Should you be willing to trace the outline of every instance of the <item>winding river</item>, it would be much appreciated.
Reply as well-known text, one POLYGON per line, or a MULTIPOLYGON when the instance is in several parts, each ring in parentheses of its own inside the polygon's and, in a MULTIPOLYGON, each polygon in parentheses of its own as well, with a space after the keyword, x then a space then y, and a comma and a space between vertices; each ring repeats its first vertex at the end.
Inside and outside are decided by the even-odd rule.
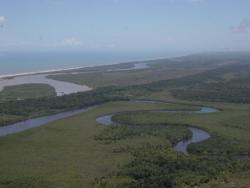
MULTIPOLYGON (((187 149, 190 144, 194 143, 198 143, 206 140, 210 138, 210 134, 206 131, 198 128, 192 127, 186 127, 192 132, 192 136, 190 139, 184 140, 179 141, 174 147, 174 148, 177 152, 181 152, 185 154, 186 155, 188 155, 188 153, 187 149)), ((197 111, 177 110, 171 111, 173 110, 152 110, 154 111, 172 113, 212 113, 219 112, 219 110, 217 109, 212 108, 208 107, 201 107, 201 109, 197 111)), ((98 123, 106 126, 117 125, 119 125, 119 123, 114 122, 112 119, 112 118, 116 113, 112 114, 111 114, 98 117, 96 120, 98 123)), ((155 102, 153 101, 145 101, 148 102, 155 102)))
POLYGON ((45 125, 51 122, 62 119, 74 116, 84 112, 86 112, 92 109, 98 107, 96 106, 92 106, 90 107, 82 108, 82 109, 64 112, 59 113, 52 115, 35 118, 19 122, 9 125, 0 127, 0 136, 4 136, 16 133, 22 132, 26 130, 44 125, 45 125))
MULTIPOLYGON (((1 127, 0 128, 0 136, 4 136, 24 131, 33 128, 48 124, 49 123, 58 120, 74 116, 84 112, 86 112, 99 106, 97 105, 93 106, 71 111, 58 113, 57 114, 41 117, 35 118, 5 126, 1 127)), ((177 143, 174 147, 175 151, 181 152, 187 155, 188 155, 187 149, 190 144, 195 143, 201 142, 208 139, 210 137, 209 133, 204 130, 198 128, 192 127, 188 127, 188 129, 192 132, 192 136, 191 138, 187 140, 183 140, 177 143)), ((212 113, 219 112, 219 110, 213 108, 207 107, 201 107, 201 109, 197 111, 187 110, 152 110, 156 112, 177 113, 212 113)), ((114 122, 113 123, 112 117, 117 113, 113 113, 113 114, 106 115, 96 118, 96 122, 102 125, 108 126, 113 125, 119 125, 118 123, 114 122)), ((140 102, 144 102, 159 103, 159 101, 138 101, 140 102)), ((135 102, 139 102, 137 101, 132 101, 135 102)))

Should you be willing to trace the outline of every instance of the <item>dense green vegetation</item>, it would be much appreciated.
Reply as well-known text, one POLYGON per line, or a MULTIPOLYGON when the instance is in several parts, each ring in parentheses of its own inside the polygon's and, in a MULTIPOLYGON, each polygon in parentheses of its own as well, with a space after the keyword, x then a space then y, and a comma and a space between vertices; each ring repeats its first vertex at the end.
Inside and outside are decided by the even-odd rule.
POLYGON ((168 89, 173 96, 180 99, 198 101, 226 102, 245 103, 250 103, 250 87, 249 83, 250 77, 250 64, 232 64, 234 65, 229 65, 219 68, 194 75, 181 78, 156 82, 147 85, 146 87, 151 89, 158 90, 164 90, 168 89))
POLYGON ((155 91, 168 90, 175 97, 179 99, 198 101, 228 102, 245 103, 249 103, 250 95, 250 87, 249 83, 250 77, 250 57, 248 53, 234 53, 230 54, 226 53, 219 53, 215 54, 204 54, 187 56, 171 59, 164 59, 146 62, 150 65, 150 69, 123 71, 86 73, 54 75, 49 76, 49 78, 81 84, 85 84, 93 87, 108 86, 112 85, 121 86, 133 86, 134 89, 141 90, 146 90, 150 92, 155 91))
POLYGON ((113 117, 114 121, 115 121, 129 125, 143 126, 147 125, 148 126, 156 127, 159 125, 177 125, 175 126, 189 125, 201 128, 207 130, 212 134, 213 138, 204 142, 201 144, 195 144, 188 148, 191 152, 199 154, 220 155, 230 155, 234 156, 243 154, 245 155, 249 155, 250 148, 250 144, 248 140, 249 134, 249 108, 232 109, 232 107, 223 106, 223 111, 219 113, 207 114, 197 114, 177 113, 155 112, 147 112, 143 111, 133 112, 128 112, 117 115, 113 117))
POLYGON ((174 97, 181 99, 187 100, 198 101, 226 102, 243 103, 250 103, 250 87, 233 86, 230 84, 218 83, 214 83, 212 84, 204 84, 184 89, 176 89, 170 90, 170 91, 174 97))
POLYGON ((133 68, 135 62, 126 62, 128 63, 123 63, 113 64, 103 65, 91 67, 86 67, 75 70, 70 70, 60 71, 60 73, 68 73, 77 72, 81 73, 86 72, 99 72, 110 71, 116 69, 126 69, 133 68))
POLYGON ((114 175, 109 178, 103 178, 95 180, 94 187, 118 187, 137 188, 141 187, 150 188, 163 187, 174 188, 195 187, 213 180, 232 172, 239 172, 242 170, 249 170, 250 166, 231 161, 223 157, 212 157, 200 156, 196 157, 192 156, 188 157, 175 152, 167 145, 158 145, 146 144, 138 148, 129 149, 133 158, 129 163, 125 165, 114 175), (124 181, 125 177, 127 181, 124 181))
POLYGON ((32 98, 36 98, 47 97, 56 96, 56 94, 55 90, 52 86, 45 84, 23 84, 25 85, 21 85, 5 87, 0 93, 0 101, 18 100, 20 100, 32 98))
POLYGON ((95 118, 106 113, 110 113, 122 111, 137 110, 146 110, 162 108, 168 108, 167 104, 134 103, 132 102, 111 102, 102 105, 92 110, 73 117, 57 121, 44 126, 26 131, 18 134, 6 136, 0 138, 0 187, 17 188, 24 188, 31 187, 42 188, 46 187, 61 188, 72 187, 76 188, 85 187, 90 187, 95 178, 110 174, 116 171, 118 166, 128 163, 131 156, 125 152, 117 152, 122 148, 132 144, 134 147, 139 146, 144 142, 150 140, 151 143, 156 143, 161 144, 166 143, 166 139, 159 138, 154 136, 135 136, 128 139, 122 139, 118 141, 103 145, 103 141, 95 140, 96 136, 101 135, 105 129, 105 127, 97 125, 95 118))
MULTIPOLYGON (((205 62, 196 61, 192 63, 188 62, 184 59, 163 59, 140 62, 143 63, 147 63, 151 68, 147 69, 124 71, 91 72, 87 73, 86 72, 81 72, 77 74, 71 74, 51 75, 47 76, 51 79, 59 80, 64 81, 71 82, 82 85, 87 85, 95 88, 98 87, 108 86, 112 85, 117 86, 123 86, 143 84, 154 82, 162 80, 174 79, 189 75, 193 75, 202 72, 216 68, 222 65, 226 65, 231 63, 229 59, 225 59, 221 58, 221 61, 215 62, 208 58, 205 62)), ((109 67, 112 69, 119 68, 117 67, 109 67)), ((136 62, 130 63, 130 65, 136 63, 136 62)))
POLYGON ((116 142, 123 139, 128 139, 134 137, 147 135, 148 136, 155 136, 159 138, 167 139, 166 142, 170 142, 172 146, 176 144, 177 142, 181 140, 190 138, 192 134, 189 130, 182 126, 162 125, 158 125, 152 126, 144 125, 142 126, 114 126, 107 128, 100 134, 95 136, 95 139, 98 140, 102 141, 106 143, 116 142))
MULTIPOLYGON (((196 114, 187 114, 183 113, 171 114, 164 112, 156 112, 139 111, 135 112, 128 112, 116 114, 112 120, 128 126, 107 129, 103 132, 100 140, 107 142, 108 141, 126 139, 126 136, 141 136, 145 134, 153 135, 159 138, 161 137, 167 139, 171 144, 157 145, 147 144, 138 148, 128 147, 118 150, 124 152, 130 152, 133 157, 130 163, 121 167, 118 172, 107 177, 96 179, 95 184, 96 187, 176 187, 190 187, 199 186, 208 182, 226 178, 230 173, 237 173, 250 170, 250 165, 249 161, 236 160, 244 156, 249 156, 250 144, 243 139, 239 140, 240 135, 236 135, 235 129, 230 129, 230 119, 237 119, 239 124, 238 128, 249 128, 247 123, 245 125, 246 117, 243 122, 239 120, 242 116, 242 112, 237 114, 233 118, 229 116, 230 112, 223 112, 212 115, 196 114), (178 138, 184 138, 189 136, 188 132, 182 132, 179 128, 185 129, 182 123, 193 123, 192 126, 200 126, 208 130, 212 134, 212 138, 204 142, 192 145, 188 148, 191 153, 196 154, 188 157, 175 153, 170 146, 178 141, 178 138), (228 131, 222 134, 221 127, 217 127, 216 125, 220 126, 221 117, 229 118, 223 122, 227 122, 228 131), (208 120, 208 127, 204 126, 204 123, 198 124, 193 124, 200 118, 204 121, 208 120), (122 137, 116 137, 119 129, 122 130, 122 137), (236 139, 232 139, 230 131, 234 131, 236 139), (212 116, 214 127, 211 127, 212 116)), ((249 135, 248 131, 245 136, 249 135)), ((245 129, 241 133, 247 131, 245 129)), ((232 126, 234 122, 231 121, 232 126)))
MULTIPOLYGON (((0 188, 27 188, 31 187, 42 188, 46 187, 61 188, 72 187, 76 188, 85 187, 94 187, 98 188, 109 187, 115 188, 138 187, 155 187, 184 188, 198 187, 209 188, 241 187, 246 188, 250 187, 250 129, 249 84, 250 76, 249 54, 235 55, 217 54, 213 56, 201 54, 203 55, 176 58, 168 61, 164 60, 151 61, 151 68, 147 70, 136 70, 125 72, 117 72, 78 74, 78 83, 86 84, 82 78, 89 74, 89 84, 98 88, 92 91, 57 97, 49 97, 0 103, 0 124, 3 125, 29 118, 99 104, 97 108, 73 117, 57 121, 44 126, 13 135, 6 136, 0 138, 0 188), (174 151, 172 146, 180 140, 191 137, 190 131, 184 125, 188 125, 204 129, 210 133, 211 138, 201 143, 191 144, 188 148, 189 156, 174 151), (197 109, 201 106, 210 106, 220 109, 219 113, 204 114, 194 113, 167 113, 158 110, 197 109), (101 115, 117 113, 112 120, 119 122, 121 126, 106 127, 97 124, 95 119, 101 115), (152 103, 144 101, 127 101, 131 99, 143 99, 164 101, 169 103, 152 103), (112 78, 111 85, 130 85, 125 87, 97 87, 107 85, 112 78), (103 73, 102 79, 91 79, 103 73)), ((75 82, 76 77, 72 76, 72 81, 75 82)), ((124 67, 131 67, 129 63, 124 67)))
POLYGON ((224 181, 238 173, 249 173, 249 161, 235 160, 235 157, 250 151, 248 122, 250 117, 248 107, 241 105, 233 105, 217 104, 224 112, 212 114, 167 114, 163 112, 148 112, 144 110, 171 109, 185 109, 188 105, 156 103, 113 102, 102 105, 93 110, 74 117, 58 121, 42 127, 26 131, 22 133, 0 138, 0 160, 1 170, 0 187, 22 188, 31 187, 91 187, 91 183, 96 187, 106 187, 111 185, 115 187, 138 187, 142 184, 146 187, 180 187, 190 187, 201 184, 208 185, 208 183, 224 181), (172 145, 182 138, 189 136, 189 132, 186 128, 177 125, 186 123, 206 129, 213 135, 212 139, 202 143, 192 145, 188 150, 194 154, 187 157, 172 150, 172 145), (137 126, 110 127, 96 126, 95 118, 102 115, 122 111, 126 111, 113 118, 136 124, 137 126), (130 113, 131 109, 138 112, 130 113), (234 126, 237 121, 237 127, 234 126))
POLYGON ((18 115, 3 114, 0 114, 0 119, 1 125, 6 125, 20 121, 24 120, 23 119, 23 117, 18 115))
POLYGON ((23 120, 34 117, 50 114, 56 113, 69 110, 77 109, 104 103, 105 102, 120 100, 127 100, 128 98, 119 94, 119 89, 108 87, 110 88, 102 88, 92 91, 87 92, 61 96, 59 97, 54 97, 34 99, 29 99, 18 101, 12 101, 0 103, 0 112, 1 116, 0 121, 1 119, 0 125, 4 125, 18 121, 23 120))
POLYGON ((209 188, 213 187, 218 188, 222 188, 235 187, 248 188, 250 184, 250 180, 249 175, 250 177, 250 171, 245 171, 243 172, 239 172, 239 173, 228 176, 221 180, 215 180, 201 186, 203 188, 209 188))
POLYGON ((78 70, 78 74, 66 74, 73 71, 66 71, 65 74, 57 75, 48 75, 49 78, 58 80, 71 82, 83 85, 88 85, 92 87, 97 87, 115 85, 122 86, 144 84, 158 81, 165 80, 180 78, 185 76, 198 74, 208 70, 213 70, 225 66, 236 63, 248 63, 250 59, 249 53, 208 53, 206 54, 202 54, 179 57, 179 58, 166 59, 162 59, 146 61, 125 63, 122 64, 103 66, 91 68, 85 68, 79 71, 78 70), (133 67, 134 63, 146 63, 151 67, 148 69, 137 70, 123 71, 108 71, 106 70, 129 68, 133 67))

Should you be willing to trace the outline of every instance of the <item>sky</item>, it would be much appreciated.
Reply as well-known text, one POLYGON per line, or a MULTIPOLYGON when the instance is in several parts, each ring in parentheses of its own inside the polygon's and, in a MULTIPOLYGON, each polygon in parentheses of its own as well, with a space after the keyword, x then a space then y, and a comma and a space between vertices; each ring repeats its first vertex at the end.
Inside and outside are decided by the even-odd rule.
POLYGON ((41 50, 96 51, 142 52, 163 51, 190 51, 194 52, 211 51, 250 51, 250 0, 0 0, 0 51, 37 51, 41 50))

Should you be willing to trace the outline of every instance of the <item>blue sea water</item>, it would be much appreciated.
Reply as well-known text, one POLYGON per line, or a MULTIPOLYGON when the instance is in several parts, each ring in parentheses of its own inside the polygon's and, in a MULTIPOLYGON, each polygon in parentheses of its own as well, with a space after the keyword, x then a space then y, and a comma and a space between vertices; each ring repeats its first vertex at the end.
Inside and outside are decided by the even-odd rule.
POLYGON ((175 54, 157 53, 118 53, 112 52, 114 53, 108 52, 107 53, 101 52, 88 52, 90 53, 84 52, 52 52, 0 52, 0 75, 11 74, 23 73, 37 71, 42 71, 54 69, 59 69, 79 67, 95 66, 99 65, 116 63, 141 60, 157 58, 168 57, 175 54))

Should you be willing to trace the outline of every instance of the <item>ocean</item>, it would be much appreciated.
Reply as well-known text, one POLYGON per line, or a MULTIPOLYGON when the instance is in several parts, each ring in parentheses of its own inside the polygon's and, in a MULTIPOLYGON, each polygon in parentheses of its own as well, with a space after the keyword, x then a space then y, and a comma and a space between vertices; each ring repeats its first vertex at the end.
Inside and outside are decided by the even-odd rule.
POLYGON ((99 65, 119 63, 123 62, 143 60, 159 58, 174 56, 178 54, 156 53, 113 53, 109 52, 105 53, 91 52, 87 53, 87 52, 30 52, 0 52, 0 75, 13 74, 25 73, 29 72, 44 71, 54 69, 64 69, 78 67, 96 66, 99 65))

